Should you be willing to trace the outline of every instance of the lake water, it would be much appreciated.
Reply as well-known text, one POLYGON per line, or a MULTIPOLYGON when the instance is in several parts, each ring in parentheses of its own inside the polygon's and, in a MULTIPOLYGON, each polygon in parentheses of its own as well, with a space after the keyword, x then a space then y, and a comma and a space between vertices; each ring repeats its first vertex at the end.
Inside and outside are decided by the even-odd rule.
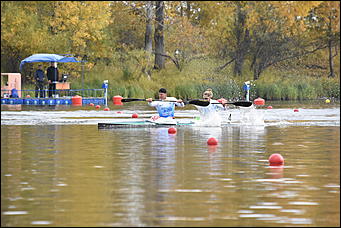
MULTIPOLYGON (((140 119, 148 118, 157 112, 143 102, 132 102, 123 106, 110 106, 111 111, 96 110, 92 107, 47 106, 43 107, 1 105, 1 226, 199 226, 258 226, 263 227, 305 226, 340 227, 340 103, 325 104, 321 101, 300 103, 278 102, 266 103, 274 108, 233 108, 221 114, 223 118, 231 114, 232 124, 222 127, 177 127, 177 134, 168 134, 168 128, 109 129, 101 130, 97 128, 97 122, 111 122, 120 119, 131 120, 132 113, 138 113, 140 119), (274 153, 280 153, 286 161, 282 167, 269 166, 268 157, 274 153), (218 146, 207 146, 208 137, 215 137, 218 141, 218 146)), ((176 109, 176 119, 189 120, 199 115, 193 106, 176 109)))

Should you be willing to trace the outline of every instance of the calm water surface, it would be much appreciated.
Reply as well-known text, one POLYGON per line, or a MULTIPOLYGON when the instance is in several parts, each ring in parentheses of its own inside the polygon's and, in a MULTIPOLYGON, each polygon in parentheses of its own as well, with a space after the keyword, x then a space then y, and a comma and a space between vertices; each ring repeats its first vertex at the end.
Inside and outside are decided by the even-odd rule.
MULTIPOLYGON (((168 134, 168 128, 154 128, 98 130, 97 123, 130 116, 134 112, 139 112, 140 116, 153 114, 153 110, 141 105, 132 105, 125 107, 112 107, 110 112, 98 111, 88 108, 81 110, 68 109, 50 110, 42 109, 9 111, 2 105, 1 124, 1 226, 8 226, 226 226, 340 226, 340 106, 312 106, 308 104, 273 104, 273 110, 256 110, 256 115, 264 117, 264 125, 236 124, 224 127, 206 127, 178 128, 176 135, 168 134), (286 159, 283 167, 268 166, 268 157, 274 153, 279 153, 286 159), (208 137, 215 137, 219 142, 217 146, 207 146, 208 137), (293 107, 301 109, 297 114, 292 111, 293 107), (117 114, 117 110, 125 110, 123 114, 117 114)), ((194 109, 179 110, 178 115, 185 118, 198 114, 194 109)), ((246 117, 239 109, 231 110, 237 122, 246 117)))

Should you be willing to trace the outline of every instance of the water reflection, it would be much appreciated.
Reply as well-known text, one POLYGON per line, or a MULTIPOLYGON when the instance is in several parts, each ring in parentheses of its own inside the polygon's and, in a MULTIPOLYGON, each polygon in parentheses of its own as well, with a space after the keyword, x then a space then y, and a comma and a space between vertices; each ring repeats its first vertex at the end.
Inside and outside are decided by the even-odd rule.
POLYGON ((270 175, 270 177, 274 179, 278 179, 283 178, 283 174, 284 166, 269 166, 269 168, 270 172, 266 174, 270 175))
POLYGON ((168 134, 168 128, 98 130, 96 126, 83 125, 11 126, 1 126, 1 179, 2 185, 1 222, 3 226, 183 226, 339 226, 339 196, 340 192, 339 171, 339 127, 292 127, 280 128, 273 126, 231 126, 223 128, 177 128, 177 134, 168 134), (273 153, 281 153, 286 162, 284 167, 270 167, 267 159, 273 153), (218 145, 213 147, 206 144, 209 137, 218 138, 218 145))

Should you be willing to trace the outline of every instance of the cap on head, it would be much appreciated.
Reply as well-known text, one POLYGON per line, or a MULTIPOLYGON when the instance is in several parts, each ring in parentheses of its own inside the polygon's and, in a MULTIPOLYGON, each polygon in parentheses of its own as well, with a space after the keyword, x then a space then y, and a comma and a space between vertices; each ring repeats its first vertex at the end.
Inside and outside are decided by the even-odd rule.
POLYGON ((159 93, 167 93, 167 92, 165 88, 160 88, 159 91, 159 93))

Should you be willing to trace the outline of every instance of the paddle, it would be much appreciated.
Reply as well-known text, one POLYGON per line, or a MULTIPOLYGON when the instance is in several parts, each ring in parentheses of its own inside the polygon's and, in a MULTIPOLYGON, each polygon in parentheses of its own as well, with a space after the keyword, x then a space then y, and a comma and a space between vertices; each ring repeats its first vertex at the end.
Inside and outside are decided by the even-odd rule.
MULTIPOLYGON (((146 99, 141 98, 143 99, 135 98, 124 98, 120 101, 122 102, 126 102, 139 101, 146 101, 146 99)), ((152 101, 157 101, 172 102, 176 102, 178 101, 170 100, 154 100, 152 101)))
POLYGON ((126 102, 139 101, 146 101, 146 99, 131 98, 124 98, 120 101, 122 102, 126 102))
MULTIPOLYGON (((209 101, 203 100, 192 100, 187 102, 190 104, 201 106, 208 106, 210 104, 222 104, 218 102, 210 103, 209 101)), ((237 106, 248 107, 252 105, 252 102, 248 101, 238 101, 236 102, 228 102, 225 104, 232 104, 237 106)))
MULTIPOLYGON (((197 99, 195 100, 186 101, 183 103, 187 104, 191 104, 201 106, 207 106, 210 104, 222 104, 220 103, 211 103, 208 101, 204 100, 200 100, 197 99)), ((227 104, 232 104, 237 106, 248 107, 252 105, 252 102, 248 101, 238 101, 236 102, 227 102, 227 104)), ((123 102, 141 101, 146 101, 146 99, 132 98, 124 98, 120 101, 123 102)), ((177 102, 175 101, 171 101, 163 100, 166 102, 177 102)), ((153 100, 156 101, 161 101, 159 100, 153 100)))

